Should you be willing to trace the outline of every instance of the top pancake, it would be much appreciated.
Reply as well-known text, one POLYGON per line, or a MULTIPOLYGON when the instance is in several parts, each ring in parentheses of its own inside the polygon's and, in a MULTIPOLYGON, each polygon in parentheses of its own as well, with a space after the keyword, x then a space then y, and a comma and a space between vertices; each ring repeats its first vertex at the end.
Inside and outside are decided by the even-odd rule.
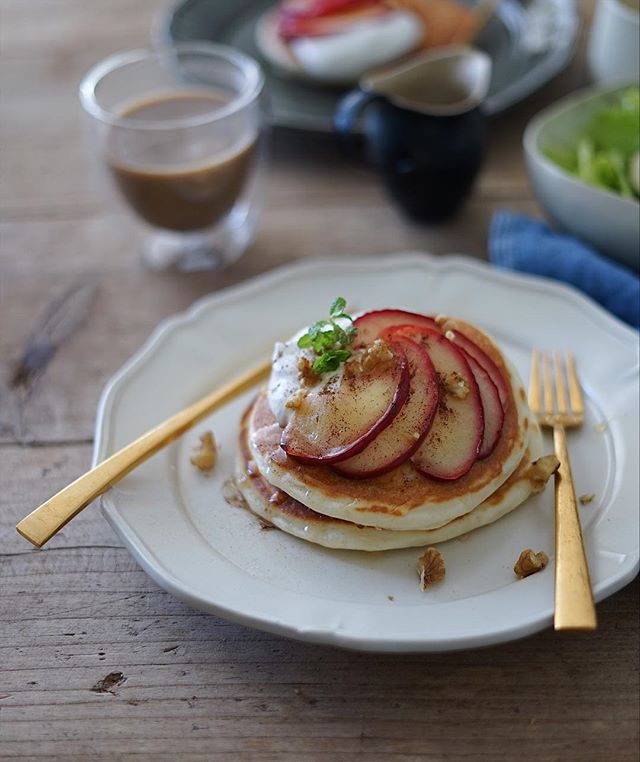
POLYGON ((249 423, 249 446, 259 471, 269 482, 316 512, 358 524, 396 530, 429 529, 441 526, 471 511, 501 486, 522 460, 533 419, 527 404, 525 392, 517 373, 487 336, 471 326, 464 325, 464 332, 490 356, 509 383, 509 394, 506 402, 505 419, 500 439, 493 453, 483 460, 477 461, 466 475, 453 481, 444 481, 425 476, 408 461, 387 473, 370 479, 354 480, 341 476, 328 466, 305 464, 288 457, 280 446, 281 429, 270 409, 264 391, 255 401, 249 423))

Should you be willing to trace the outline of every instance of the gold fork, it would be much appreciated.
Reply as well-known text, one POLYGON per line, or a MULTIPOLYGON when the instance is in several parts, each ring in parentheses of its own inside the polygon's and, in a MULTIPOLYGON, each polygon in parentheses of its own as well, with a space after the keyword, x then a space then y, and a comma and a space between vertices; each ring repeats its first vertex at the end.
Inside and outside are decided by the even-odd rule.
POLYGON ((20 521, 16 527, 17 531, 39 549, 92 501, 157 452, 166 446, 223 405, 267 378, 271 368, 271 359, 266 359, 257 367, 236 378, 175 414, 118 451, 67 486, 20 521))
POLYGON ((561 464, 555 475, 556 565, 555 582, 555 605, 554 628, 558 630, 592 630, 596 628, 596 615, 588 567, 585 554, 566 438, 566 429, 582 425, 584 418, 584 405, 573 356, 567 352, 566 365, 566 375, 568 382, 568 395, 562 359, 559 354, 555 354, 553 364, 549 355, 534 351, 532 357, 532 364, 529 394, 529 404, 541 425, 552 428, 555 452, 561 464))

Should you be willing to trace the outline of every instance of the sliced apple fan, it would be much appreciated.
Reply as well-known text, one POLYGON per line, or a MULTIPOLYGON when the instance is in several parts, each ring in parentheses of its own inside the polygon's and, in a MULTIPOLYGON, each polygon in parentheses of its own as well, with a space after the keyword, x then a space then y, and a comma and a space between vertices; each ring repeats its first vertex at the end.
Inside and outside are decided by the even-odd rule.
POLYGON ((239 487, 251 510, 287 533, 329 547, 372 551, 415 546, 445 541, 497 520, 526 500, 539 483, 538 470, 533 480, 529 466, 542 455, 542 438, 527 404, 523 386, 516 372, 489 337, 471 325, 453 319, 422 316, 395 309, 367 313, 356 320, 358 335, 354 350, 361 351, 380 338, 394 353, 391 361, 350 378, 346 372, 306 396, 283 430, 272 412, 267 393, 263 391, 246 412, 241 427, 236 474, 239 487))

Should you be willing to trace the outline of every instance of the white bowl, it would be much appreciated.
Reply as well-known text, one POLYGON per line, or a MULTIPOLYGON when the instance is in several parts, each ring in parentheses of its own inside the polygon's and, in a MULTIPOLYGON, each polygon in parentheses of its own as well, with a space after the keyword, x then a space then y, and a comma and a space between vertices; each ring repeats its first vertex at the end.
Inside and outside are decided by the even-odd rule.
POLYGON ((561 168, 545 155, 545 150, 552 146, 560 148, 570 148, 595 111, 626 87, 618 85, 610 88, 589 88, 570 95, 539 113, 528 125, 524 134, 524 149, 528 172, 537 200, 551 218, 563 229, 590 244, 598 251, 635 270, 640 269, 640 205, 637 201, 587 184, 561 168))

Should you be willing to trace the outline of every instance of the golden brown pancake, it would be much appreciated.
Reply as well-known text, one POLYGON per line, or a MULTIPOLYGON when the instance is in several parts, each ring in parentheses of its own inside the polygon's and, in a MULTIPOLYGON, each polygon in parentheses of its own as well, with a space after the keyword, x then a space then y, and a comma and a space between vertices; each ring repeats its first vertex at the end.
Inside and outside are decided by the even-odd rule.
MULTIPOLYGON (((285 532, 314 543, 333 548, 373 551, 422 546, 446 541, 497 520, 524 502, 538 486, 532 475, 531 463, 542 455, 542 439, 537 422, 530 427, 527 448, 516 469, 498 489, 473 510, 435 529, 395 531, 357 524, 316 512, 272 485, 262 476, 252 458, 249 443, 249 425, 252 407, 243 416, 239 440, 236 473, 236 482, 250 509, 259 516, 285 532)), ((541 477, 545 482, 552 470, 546 466, 541 477)))

